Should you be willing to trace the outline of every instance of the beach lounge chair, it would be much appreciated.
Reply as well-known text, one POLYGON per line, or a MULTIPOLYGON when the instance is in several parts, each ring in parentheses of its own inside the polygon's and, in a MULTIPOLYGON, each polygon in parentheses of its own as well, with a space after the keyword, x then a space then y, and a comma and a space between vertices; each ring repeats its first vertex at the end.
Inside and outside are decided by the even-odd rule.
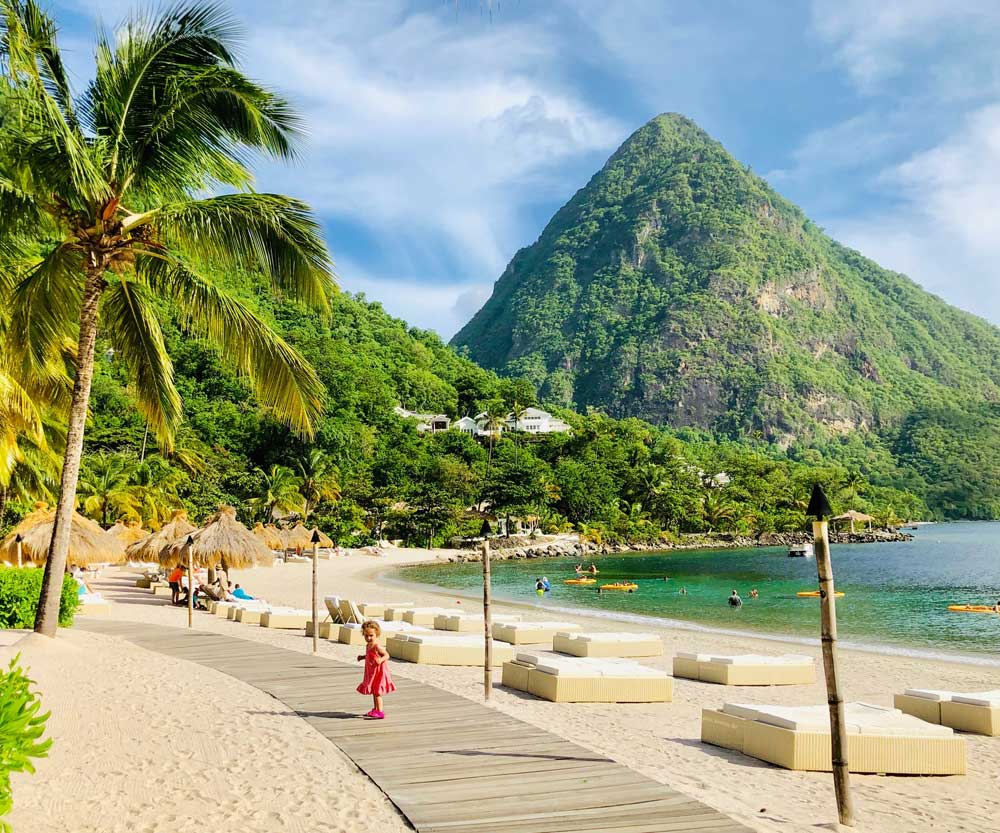
POLYGON ((105 616, 109 615, 111 606, 109 602, 103 598, 100 593, 79 594, 80 605, 77 611, 78 614, 93 616, 105 616))
POLYGON ((411 624, 430 628, 434 626, 434 620, 439 615, 446 614, 454 612, 450 609, 435 607, 426 607, 422 608, 411 608, 403 612, 402 616, 402 620, 411 624))
POLYGON ((410 604, 393 603, 393 604, 385 606, 382 617, 384 621, 403 621, 403 616, 407 610, 415 609, 416 605, 410 604))
MULTIPOLYGON (((331 639, 335 639, 343 644, 361 646, 365 644, 360 624, 354 623, 340 625, 338 630, 331 632, 331 639)), ((386 622, 378 620, 384 638, 399 633, 431 634, 431 630, 403 622, 386 622)))
POLYGON ((264 603, 250 602, 244 604, 238 605, 231 609, 226 617, 236 621, 245 624, 259 625, 261 615, 270 610, 270 606, 264 603))
MULTIPOLYGON (((965 774, 966 769, 966 742, 949 728, 928 723, 895 709, 860 703, 848 703, 845 707, 848 737, 848 763, 851 772, 880 774, 931 775, 965 774)), ((830 771, 832 757, 828 706, 787 707, 766 705, 727 704, 721 709, 703 709, 701 736, 703 742, 729 749, 793 770, 830 771)))
POLYGON ((259 623, 261 627, 276 629, 304 629, 307 621, 311 623, 311 611, 292 608, 272 608, 261 614, 259 623))
MULTIPOLYGON (((441 634, 431 632, 427 634, 397 633, 390 635, 386 640, 386 647, 392 658, 412 663, 457 666, 470 666, 483 665, 485 661, 485 641, 481 636, 441 634)), ((508 645, 493 644, 493 665, 499 665, 513 658, 513 649, 508 645)))
POLYGON ((329 621, 338 624, 343 622, 342 612, 340 606, 341 599, 337 596, 327 596, 323 599, 328 615, 329 621))
MULTIPOLYGON (((484 616, 480 614, 450 612, 437 615, 434 620, 433 625, 434 629, 444 631, 466 633, 482 633, 484 628, 484 616)), ((490 617, 493 622, 508 622, 519 621, 521 617, 517 614, 495 614, 490 617)))
POLYGON ((1000 736, 1000 689, 973 693, 963 693, 948 691, 924 689, 906 689, 904 694, 894 696, 894 706, 904 712, 930 723, 940 724, 961 731, 995 737, 1000 736))
MULTIPOLYGON (((341 625, 325 619, 317 623, 318 637, 324 639, 328 639, 335 638, 341 625)), ((313 632, 311 613, 305 624, 305 636, 311 637, 313 632)))
POLYGON ((556 633, 553 639, 553 651, 579 657, 607 658, 612 657, 644 657, 659 656, 664 652, 661 639, 654 634, 634 633, 581 633, 563 631, 556 633))
POLYGON ((530 644, 551 643, 556 633, 575 631, 580 630, 580 626, 575 624, 562 622, 522 622, 499 622, 494 624, 492 635, 494 639, 512 644, 530 644))
POLYGON ((362 602, 357 605, 359 610, 363 616, 369 619, 383 619, 386 607, 395 608, 403 608, 416 606, 413 602, 362 602))
POLYGON ((811 657, 795 655, 768 656, 756 655, 722 655, 686 652, 679 652, 673 659, 673 676, 726 685, 766 686, 771 685, 796 685, 815 683, 815 671, 814 662, 811 657))
POLYGON ((355 603, 349 599, 341 598, 339 606, 341 614, 341 621, 344 623, 351 623, 360 624, 364 622, 366 617, 362 614, 355 603))
POLYGON ((616 658, 582 658, 542 652, 518 652, 515 660, 504 663, 502 685, 554 702, 668 702, 672 700, 672 678, 663 671, 647 667, 628 659, 616 658))

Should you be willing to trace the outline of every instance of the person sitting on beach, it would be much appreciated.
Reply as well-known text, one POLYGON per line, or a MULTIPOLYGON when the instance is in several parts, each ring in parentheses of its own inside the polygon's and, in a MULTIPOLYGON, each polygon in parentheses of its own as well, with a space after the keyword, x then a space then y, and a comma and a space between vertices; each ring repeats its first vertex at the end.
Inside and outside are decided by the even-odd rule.
POLYGON ((171 603, 175 605, 178 604, 180 595, 181 583, 185 570, 183 564, 179 562, 175 568, 169 573, 168 580, 171 593, 171 603))
POLYGON ((237 583, 234 587, 232 594, 233 597, 238 600, 252 600, 255 598, 250 595, 237 583))
POLYGON ((728 600, 729 607, 738 608, 742 606, 743 602, 736 589, 733 589, 728 600))

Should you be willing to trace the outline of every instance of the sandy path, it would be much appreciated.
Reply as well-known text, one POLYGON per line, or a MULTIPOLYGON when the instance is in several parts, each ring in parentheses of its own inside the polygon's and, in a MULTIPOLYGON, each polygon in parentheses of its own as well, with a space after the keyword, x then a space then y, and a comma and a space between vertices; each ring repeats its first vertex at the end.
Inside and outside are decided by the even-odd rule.
POLYGON ((17 833, 184 833, 210 830, 219 833, 251 833, 378 830, 403 831, 410 829, 382 793, 322 736, 268 695, 211 669, 156 654, 117 639, 71 630, 56 639, 0 648, 3 666, 18 649, 43 695, 44 707, 52 711, 48 734, 56 740, 49 757, 38 762, 36 774, 14 776, 15 809, 9 820, 17 833))

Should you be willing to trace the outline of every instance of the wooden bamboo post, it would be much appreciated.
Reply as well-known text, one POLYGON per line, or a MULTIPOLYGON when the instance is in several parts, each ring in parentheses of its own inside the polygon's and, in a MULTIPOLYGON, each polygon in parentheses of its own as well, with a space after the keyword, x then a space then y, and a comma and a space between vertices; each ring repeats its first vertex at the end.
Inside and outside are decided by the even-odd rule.
POLYGON ((832 757, 832 773, 840 823, 846 826, 854 827, 854 810, 849 778, 848 745, 843 699, 840 690, 836 647, 837 629, 834 578, 830 553, 828 523, 823 517, 832 513, 821 487, 815 485, 808 512, 819 519, 813 522, 814 548, 819 584, 821 612, 821 631, 822 651, 830 717, 832 757))
POLYGON ((318 652, 318 606, 317 602, 318 584, 317 568, 318 560, 318 551, 320 539, 318 530, 314 530, 311 541, 312 545, 312 585, 311 600, 312 636, 312 650, 314 654, 318 652))
POLYGON ((23 559, 22 550, 22 543, 23 539, 21 535, 17 534, 15 538, 16 548, 17 567, 21 568, 23 564, 22 557, 23 559))
POLYGON ((188 628, 193 627, 193 608, 194 588, 193 565, 193 538, 189 535, 186 541, 187 569, 188 577, 188 595, 187 599, 188 621, 188 628))
POLYGON ((492 671, 493 659, 490 606, 491 602, 490 547, 489 540, 484 539, 482 549, 483 583, 484 632, 485 642, 484 689, 484 700, 490 700, 492 684, 492 671))

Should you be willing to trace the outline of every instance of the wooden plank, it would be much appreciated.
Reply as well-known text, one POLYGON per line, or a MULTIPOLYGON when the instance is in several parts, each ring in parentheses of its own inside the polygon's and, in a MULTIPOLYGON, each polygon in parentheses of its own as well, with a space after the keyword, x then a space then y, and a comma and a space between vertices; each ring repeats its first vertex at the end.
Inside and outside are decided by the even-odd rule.
POLYGON ((366 721, 356 717, 363 699, 356 691, 359 667, 226 634, 130 623, 94 621, 78 624, 81 628, 120 636, 148 649, 204 665, 269 693, 338 747, 381 788, 420 833, 482 833, 484 822, 493 833, 745 833, 748 829, 713 809, 600 755, 476 702, 405 678, 397 681, 398 691, 391 699, 388 721, 366 721))

